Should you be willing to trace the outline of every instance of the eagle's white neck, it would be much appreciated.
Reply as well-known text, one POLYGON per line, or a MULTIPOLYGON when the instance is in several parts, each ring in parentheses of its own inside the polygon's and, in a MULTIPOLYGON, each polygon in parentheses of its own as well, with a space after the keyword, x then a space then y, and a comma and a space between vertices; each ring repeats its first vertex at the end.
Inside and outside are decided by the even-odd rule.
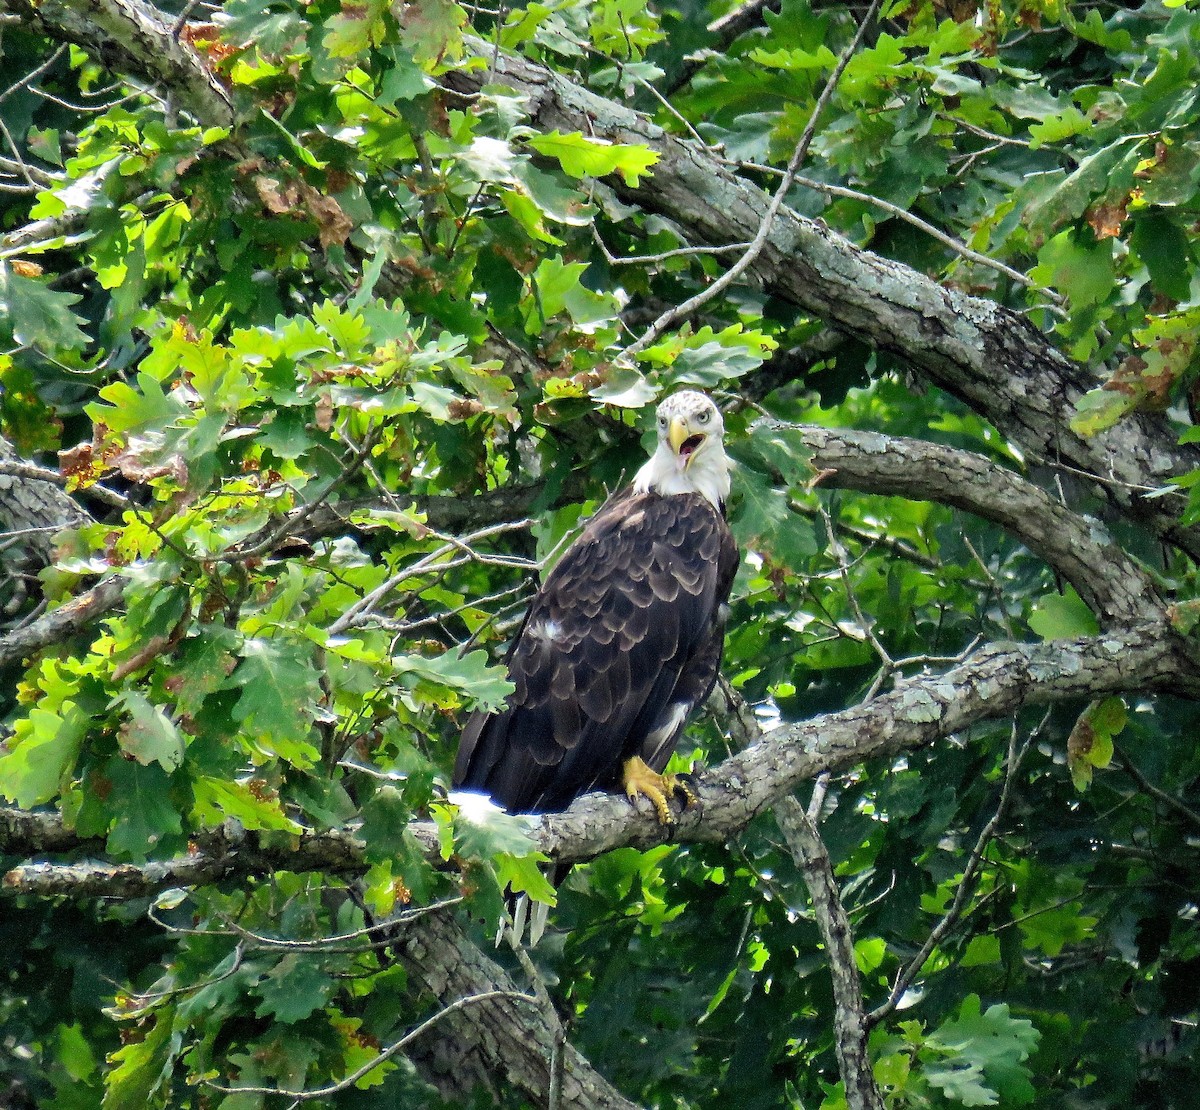
POLYGON ((730 489, 730 462, 719 439, 710 437, 685 467, 667 442, 660 440, 656 451, 639 470, 634 478, 633 487, 639 493, 653 491, 663 495, 699 493, 719 509, 728 497, 730 489))

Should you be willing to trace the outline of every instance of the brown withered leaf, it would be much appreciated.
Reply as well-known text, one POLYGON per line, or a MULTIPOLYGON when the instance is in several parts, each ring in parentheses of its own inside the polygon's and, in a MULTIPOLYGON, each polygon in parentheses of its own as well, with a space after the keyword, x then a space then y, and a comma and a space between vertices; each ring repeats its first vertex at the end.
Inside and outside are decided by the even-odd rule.
POLYGON ((285 214, 295 212, 297 207, 298 193, 295 181, 283 185, 275 179, 258 173, 252 180, 261 201, 268 210, 276 214, 285 214))
POLYGON ((1085 217, 1092 228, 1097 240, 1102 240, 1110 237, 1115 238, 1120 235, 1121 228, 1127 217, 1128 195, 1118 203, 1100 203, 1093 205, 1088 209, 1085 217))
POLYGON ((94 464, 94 449, 91 443, 82 442, 73 447, 59 451, 58 456, 60 473, 67 478, 85 476, 90 473, 94 464))
POLYGON ((1138 397, 1141 392, 1141 379, 1142 373, 1148 366, 1147 362, 1136 354, 1132 354, 1122 361, 1109 379, 1101 388, 1111 392, 1117 392, 1132 397, 1138 397))
POLYGON ((29 278, 41 277, 44 272, 43 268, 39 265, 33 262, 22 259, 14 259, 9 262, 13 272, 22 277, 29 278))
POLYGON ((301 188, 305 204, 317 223, 319 240, 324 248, 344 244, 353 228, 352 222, 342 209, 336 199, 321 192, 303 182, 301 188))
POLYGON ((333 422, 334 406, 331 394, 327 391, 321 394, 316 403, 315 410, 315 420, 317 428, 323 432, 327 432, 332 428, 333 422))
POLYGON ((483 405, 475 399, 454 399, 447 407, 447 412, 450 419, 455 420, 462 420, 478 414, 483 411, 483 405))
POLYGON ((201 57, 205 57, 211 64, 218 65, 229 57, 238 53, 238 48, 221 41, 218 29, 211 23, 186 23, 180 32, 179 37, 196 51, 201 57))
POLYGON ((304 181, 290 181, 284 184, 265 174, 256 174, 252 181, 263 205, 273 214, 308 215, 315 220, 322 247, 344 244, 353 228, 352 222, 335 198, 324 194, 304 181))
POLYGON ((147 463, 138 452, 139 446, 144 446, 135 440, 130 443, 129 447, 111 459, 111 464, 119 469, 123 477, 132 482, 140 484, 159 477, 168 476, 172 478, 181 486, 186 486, 188 478, 188 471, 186 463, 180 454, 173 454, 162 460, 147 463))

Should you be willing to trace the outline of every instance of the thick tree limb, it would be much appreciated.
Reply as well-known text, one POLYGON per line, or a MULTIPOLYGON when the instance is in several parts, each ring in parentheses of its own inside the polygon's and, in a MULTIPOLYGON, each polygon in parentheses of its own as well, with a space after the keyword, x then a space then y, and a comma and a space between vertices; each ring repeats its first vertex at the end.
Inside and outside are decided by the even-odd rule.
POLYGON ((121 600, 125 583, 123 578, 115 576, 103 580, 95 586, 28 625, 0 637, 0 666, 29 655, 47 646, 61 641, 76 633, 98 617, 115 607, 121 600))
POLYGON ((1177 690, 1194 695, 1200 687, 1196 671, 1165 626, 1146 623, 1130 629, 1081 639, 1032 645, 998 643, 980 649, 963 663, 942 674, 908 679, 866 703, 772 731, 759 742, 696 777, 696 792, 701 805, 683 812, 673 829, 664 831, 648 808, 631 815, 626 799, 608 795, 587 795, 564 813, 543 815, 533 835, 540 848, 561 862, 588 859, 618 846, 648 847, 669 840, 723 842, 737 835, 755 817, 801 783, 825 771, 839 771, 870 759, 924 746, 980 722, 1010 715, 1023 706, 1091 698, 1123 690, 1177 690))
MULTIPOLYGON (((560 863, 586 860, 623 845, 645 848, 666 842, 723 842, 736 836, 757 816, 804 781, 869 759, 927 745, 979 722, 1007 716, 1026 705, 1042 705, 1127 691, 1200 691, 1200 678, 1172 632, 1162 624, 1143 624, 1133 628, 1082 639, 1033 645, 995 644, 980 649, 966 661, 942 674, 902 680, 893 690, 859 706, 772 731, 750 747, 697 777, 696 790, 700 805, 689 809, 665 831, 650 808, 632 810, 623 796, 588 794, 563 813, 539 816, 530 836, 538 847, 560 863)), ((266 875, 277 869, 353 872, 365 869, 359 845, 349 833, 316 833, 291 843, 275 835, 265 842, 249 832, 236 842, 213 838, 183 859, 143 865, 31 864, 15 868, 4 877, 4 892, 87 897, 146 895, 173 886, 241 875, 266 875)), ((0 825, 0 853, 21 854, 49 832, 38 814, 22 820, 9 811, 0 825)), ((431 859, 440 859, 435 828, 419 822, 411 826, 431 859)), ((79 842, 79 848, 101 848, 98 841, 79 842)))
MULTIPOLYGON (((1172 505, 1142 495, 1200 466, 1200 451, 1181 445, 1163 418, 1135 413, 1090 439, 1080 438, 1068 427, 1078 399, 1097 383, 1085 369, 1071 362, 1022 317, 994 303, 943 288, 920 272, 859 248, 824 225, 785 209, 776 216, 767 246, 755 263, 753 275, 772 293, 870 345, 900 356, 925 378, 958 397, 999 426, 1033 458, 1050 463, 1063 462, 1092 476, 1115 504, 1194 557, 1200 557, 1200 528, 1180 528, 1172 505)), ((596 95, 560 75, 521 59, 500 54, 494 72, 456 72, 447 79, 458 92, 475 93, 483 80, 499 81, 528 98, 533 127, 582 132, 612 141, 647 145, 660 159, 639 187, 616 186, 623 200, 672 218, 697 242, 716 244, 748 241, 762 224, 770 198, 754 185, 737 177, 703 148, 672 136, 626 107, 596 95)))
POLYGON ((0 438, 0 513, 0 523, 6 531, 22 533, 23 545, 43 564, 50 560, 53 531, 82 524, 88 519, 87 515, 57 483, 30 476, 40 469, 25 462, 7 440, 0 438))
POLYGON ((1106 623, 1126 624, 1156 617, 1162 605, 1151 579, 1107 533, 1101 523, 1067 509, 1035 484, 977 454, 913 439, 808 425, 796 427, 813 453, 813 467, 822 475, 821 484, 937 502, 965 510, 1001 525, 1075 587, 1087 604, 1106 623))
MULTIPOLYGON (((422 1073, 449 1100, 465 1098, 478 1088, 493 1089, 494 1077, 501 1074, 545 1106, 550 1086, 556 1034, 546 1016, 533 1007, 522 1006, 518 1015, 512 1002, 499 1001, 472 1006, 444 1019, 449 1033, 418 1043, 410 1055, 422 1073)), ((400 937, 395 949, 417 992, 447 1000, 492 990, 519 990, 507 973, 471 942, 452 915, 438 913, 424 918, 400 937)), ((616 1091, 569 1043, 565 1046, 558 1106, 566 1110, 635 1110, 635 1106, 616 1091)))
MULTIPOLYGON (((10 894, 51 895, 68 891, 80 897, 123 898, 144 897, 168 888, 215 883, 232 876, 269 875, 278 870, 323 871, 332 874, 361 874, 366 868, 363 845, 350 834, 336 830, 304 834, 299 837, 265 836, 230 825, 196 839, 186 856, 140 864, 116 864, 85 860, 68 863, 29 863, 4 875, 1 889, 10 894)), ((31 855, 75 849, 102 851, 103 841, 76 837, 57 816, 0 806, 0 854, 31 855)))

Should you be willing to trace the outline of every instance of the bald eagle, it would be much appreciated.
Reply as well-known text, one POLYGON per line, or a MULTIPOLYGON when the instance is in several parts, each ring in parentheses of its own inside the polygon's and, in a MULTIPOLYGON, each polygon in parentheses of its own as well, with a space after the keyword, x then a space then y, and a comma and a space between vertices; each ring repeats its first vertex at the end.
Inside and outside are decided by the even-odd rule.
POLYGON ((631 801, 647 795, 664 825, 672 822, 669 799, 688 790, 663 771, 690 714, 711 692, 720 666, 728 599, 739 556, 723 512, 730 484, 721 413, 709 398, 693 390, 668 396, 657 408, 657 449, 628 486, 609 499, 560 558, 535 597, 507 657, 509 677, 515 688, 501 713, 473 715, 462 734, 454 774, 455 787, 483 792, 512 813, 559 811, 589 790, 623 788, 631 801))

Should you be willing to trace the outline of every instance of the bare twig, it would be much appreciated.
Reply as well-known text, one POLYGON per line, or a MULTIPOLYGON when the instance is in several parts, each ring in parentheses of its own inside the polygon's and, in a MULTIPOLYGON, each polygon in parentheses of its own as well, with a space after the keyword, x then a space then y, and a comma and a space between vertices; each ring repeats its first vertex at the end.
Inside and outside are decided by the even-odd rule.
POLYGON ((226 1094, 254 1094, 284 1096, 303 1102, 327 1097, 351 1088, 361 1079, 376 1068, 385 1063, 448 1016, 469 1006, 492 1001, 506 1000, 536 1004, 536 998, 518 991, 492 990, 462 997, 447 1005, 367 1062, 338 1082, 310 1090, 292 1090, 270 1087, 248 1086, 226 1086, 205 1080, 206 1086, 226 1094))
POLYGON ((1200 828, 1200 814, 1179 799, 1149 781, 1125 753, 1117 748, 1117 753, 1121 760, 1122 769, 1136 782, 1140 789, 1181 815, 1195 827, 1200 828))
MULTIPOLYGON (((1060 316, 1065 316, 1063 309, 1065 298, 1004 263, 981 253, 909 211, 881 198, 846 186, 827 183, 797 174, 794 178, 795 183, 825 194, 861 201, 877 207, 921 230, 965 259, 1003 274, 1022 286, 1033 289, 1051 301, 1050 309, 1060 316)), ((740 161, 731 163, 739 168, 754 170, 775 176, 783 174, 777 168, 756 163, 740 161)))
POLYGON ((931 931, 915 957, 900 971, 886 1000, 867 1015, 867 1029, 875 1026, 893 1012, 908 989, 920 973, 930 955, 955 926, 960 918, 968 900, 975 892, 977 879, 985 853, 1006 811, 1014 781, 1025 754, 1044 728, 1050 717, 1049 711, 1022 742, 1018 742, 1018 728, 1015 719, 1011 728, 1003 783, 995 811, 980 833, 965 866, 951 904, 931 931))
POLYGON ((519 521, 496 524, 476 531, 464 537, 443 537, 446 541, 442 546, 388 579, 347 609, 328 629, 330 635, 342 632, 371 613, 375 605, 391 593, 403 582, 431 570, 460 565, 473 561, 525 568, 536 568, 530 561, 501 556, 485 556, 474 551, 470 545, 482 539, 501 533, 525 529, 534 523, 530 518, 519 521), (444 563, 439 562, 456 549, 465 553, 460 559, 444 563))

